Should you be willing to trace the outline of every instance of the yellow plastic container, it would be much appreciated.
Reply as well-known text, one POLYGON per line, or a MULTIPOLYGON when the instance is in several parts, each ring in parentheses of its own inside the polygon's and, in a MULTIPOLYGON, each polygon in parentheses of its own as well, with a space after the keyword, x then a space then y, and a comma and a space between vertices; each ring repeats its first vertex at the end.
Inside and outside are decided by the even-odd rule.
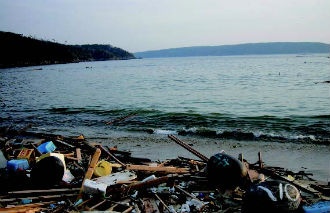
POLYGON ((98 162, 94 170, 94 175, 98 177, 110 175, 108 174, 111 174, 112 170, 112 166, 110 162, 103 160, 102 160, 98 162))

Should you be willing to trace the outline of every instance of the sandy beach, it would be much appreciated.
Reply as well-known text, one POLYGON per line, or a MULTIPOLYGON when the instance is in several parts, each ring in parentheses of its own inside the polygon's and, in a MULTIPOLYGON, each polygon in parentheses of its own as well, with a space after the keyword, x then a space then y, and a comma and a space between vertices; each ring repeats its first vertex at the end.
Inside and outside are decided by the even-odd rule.
MULTIPOLYGON (((226 153, 235 157, 242 153, 244 158, 250 163, 254 163, 258 161, 258 152, 262 152, 262 158, 266 166, 275 166, 285 168, 294 172, 304 171, 313 174, 312 178, 318 180, 328 182, 330 181, 330 147, 326 145, 287 143, 271 142, 243 141, 225 140, 219 139, 190 137, 186 136, 175 136, 185 142, 207 157, 209 157, 224 150, 226 153)), ((114 135, 108 138, 98 139, 91 139, 86 136, 87 142, 96 142, 110 147, 117 146, 118 150, 131 152, 133 157, 139 157, 151 159, 153 161, 163 161, 169 159, 174 159, 180 156, 195 159, 199 158, 170 139, 167 135, 145 134, 129 134, 124 136, 120 134, 114 135)), ((7 165, 2 155, 1 168, 7 165)))
MULTIPOLYGON (((248 162, 253 163, 258 161, 258 152, 262 152, 262 158, 266 165, 271 166, 279 166, 295 172, 302 171, 313 173, 312 179, 329 182, 330 180, 330 147, 325 145, 305 144, 287 143, 267 142, 245 141, 239 141, 215 139, 210 139, 182 136, 176 136, 181 140, 187 143, 204 155, 209 157, 223 150, 228 154, 236 157, 241 153, 248 162)), ((177 144, 165 135, 142 134, 140 135, 118 136, 111 137, 107 140, 99 141, 95 141, 110 146, 118 146, 118 150, 127 150, 131 152, 133 157, 141 157, 148 158, 154 161, 161 160, 172 159, 180 156, 190 158, 199 159, 184 148, 177 144)))

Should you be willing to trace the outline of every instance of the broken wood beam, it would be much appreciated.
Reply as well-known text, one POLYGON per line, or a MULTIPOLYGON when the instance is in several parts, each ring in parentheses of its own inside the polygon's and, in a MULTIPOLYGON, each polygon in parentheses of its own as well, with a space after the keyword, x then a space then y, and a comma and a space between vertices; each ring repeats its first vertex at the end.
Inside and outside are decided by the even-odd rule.
POLYGON ((139 165, 127 164, 126 167, 126 169, 131 170, 144 171, 157 172, 174 173, 189 173, 189 169, 187 168, 180 168, 169 166, 157 166, 139 165))
POLYGON ((50 189, 42 190, 44 189, 38 190, 30 190, 14 191, 10 191, 6 193, 11 196, 17 195, 32 194, 40 194, 47 193, 45 194, 55 193, 66 192, 70 192, 79 191, 79 188, 60 188, 58 189, 50 189))
POLYGON ((191 152, 193 154, 198 157, 202 160, 207 163, 209 159, 205 156, 184 142, 177 138, 173 135, 168 135, 168 137, 184 148, 191 152))
POLYGON ((94 170, 97 164, 101 154, 101 151, 98 147, 95 152, 89 165, 89 167, 86 173, 85 174, 84 181, 83 179, 82 185, 80 189, 79 193, 77 197, 77 202, 82 196, 83 188, 83 184, 86 179, 91 179, 94 172, 94 170))
POLYGON ((0 212, 12 213, 25 212, 38 212, 38 211, 34 211, 32 210, 38 209, 40 210, 41 207, 44 206, 54 203, 52 202, 44 202, 40 203, 35 203, 31 204, 19 205, 11 207, 0 208, 0 212))

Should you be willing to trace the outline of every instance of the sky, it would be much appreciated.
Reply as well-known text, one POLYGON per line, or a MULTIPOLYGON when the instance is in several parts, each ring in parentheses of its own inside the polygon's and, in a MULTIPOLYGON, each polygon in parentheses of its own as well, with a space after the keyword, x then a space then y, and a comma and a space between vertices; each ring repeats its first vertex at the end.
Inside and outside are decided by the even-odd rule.
POLYGON ((233 44, 267 42, 319 42, 330 43, 330 0, 0 0, 0 31, 12 32, 65 44, 109 44, 126 50, 132 53, 142 51, 193 46, 212 46, 233 44))

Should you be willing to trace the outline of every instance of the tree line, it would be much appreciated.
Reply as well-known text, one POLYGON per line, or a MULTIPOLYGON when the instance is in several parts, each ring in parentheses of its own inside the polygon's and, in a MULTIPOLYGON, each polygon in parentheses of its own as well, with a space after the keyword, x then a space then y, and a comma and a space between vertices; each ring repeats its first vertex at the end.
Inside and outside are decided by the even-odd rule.
POLYGON ((42 40, 13 33, 0 31, 0 43, 1 49, 0 68, 19 67, 26 66, 47 65, 51 64, 72 63, 86 61, 121 60, 133 59, 136 57, 127 51, 110 45, 91 44, 85 45, 66 45, 54 42, 42 40))

